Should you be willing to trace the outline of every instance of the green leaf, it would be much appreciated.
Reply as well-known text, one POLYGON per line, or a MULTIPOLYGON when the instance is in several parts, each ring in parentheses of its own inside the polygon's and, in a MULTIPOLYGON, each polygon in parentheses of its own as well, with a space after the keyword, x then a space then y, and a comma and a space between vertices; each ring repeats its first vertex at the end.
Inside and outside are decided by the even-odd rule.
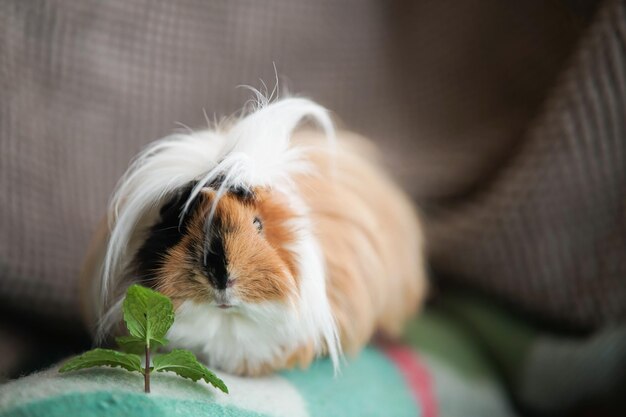
POLYGON ((134 336, 122 336, 115 339, 118 345, 122 351, 130 353, 139 354, 145 354, 146 341, 134 336))
POLYGON ((165 340, 165 336, 174 321, 174 312, 171 300, 167 297, 157 292, 139 285, 132 285, 128 290, 123 304, 124 320, 131 336, 143 341, 150 348, 157 345, 163 345, 165 340))
POLYGON ((99 348, 87 352, 66 362, 59 370, 60 373, 87 368, 102 366, 121 367, 129 371, 135 371, 143 373, 139 356, 132 354, 119 352, 112 350, 99 348))
MULTIPOLYGON (((115 339, 118 345, 122 351, 130 353, 140 354, 140 355, 145 353, 146 342, 144 340, 134 336, 122 336, 115 339)), ((166 346, 169 342, 167 339, 163 338, 164 339, 153 339, 151 345, 151 349, 155 349, 161 346, 166 346)))
POLYGON ((158 355, 153 358, 153 370, 159 372, 169 371, 174 372, 180 376, 194 381, 203 380, 224 392, 228 394, 228 389, 224 382, 198 361, 196 357, 189 351, 180 349, 176 349, 171 352, 163 355, 158 355))

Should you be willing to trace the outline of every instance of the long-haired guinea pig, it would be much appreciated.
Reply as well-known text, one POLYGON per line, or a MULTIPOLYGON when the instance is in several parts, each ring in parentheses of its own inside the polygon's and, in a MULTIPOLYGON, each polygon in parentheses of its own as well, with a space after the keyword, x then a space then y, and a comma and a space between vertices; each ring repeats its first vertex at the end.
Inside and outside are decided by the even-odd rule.
POLYGON ((174 135, 153 143, 135 159, 113 193, 107 224, 96 234, 83 271, 83 299, 86 313, 101 341, 120 332, 120 303, 128 286, 137 282, 170 296, 175 306, 175 323, 167 335, 171 346, 189 349, 208 365, 234 374, 257 375, 298 365, 306 368, 317 355, 329 355, 336 368, 343 352, 357 353, 377 331, 391 336, 399 334, 405 320, 418 310, 426 287, 421 226, 408 197, 396 186, 374 161, 376 155, 371 145, 349 133, 336 134, 327 110, 304 98, 288 98, 270 102, 259 102, 247 114, 205 131, 174 135), (305 118, 317 125, 320 131, 296 129, 305 118))

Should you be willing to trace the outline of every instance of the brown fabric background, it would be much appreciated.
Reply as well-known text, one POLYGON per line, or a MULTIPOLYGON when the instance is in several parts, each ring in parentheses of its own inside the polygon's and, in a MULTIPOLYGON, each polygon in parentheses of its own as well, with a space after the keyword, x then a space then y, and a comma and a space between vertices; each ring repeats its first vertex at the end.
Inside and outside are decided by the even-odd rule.
POLYGON ((538 118, 533 123, 516 153, 498 173, 477 192, 457 204, 439 210, 430 216, 431 254, 435 268, 457 282, 467 282, 503 299, 511 301, 539 317, 549 318, 563 325, 589 329, 616 322, 624 323, 626 318, 626 1, 613 1, 601 10, 538 118))
MULTIPOLYGON (((88 241, 114 185, 132 157, 142 146, 177 129, 176 121, 196 128, 204 125, 203 107, 209 114, 226 115, 238 109, 248 97, 238 84, 259 85, 258 78, 273 84, 273 61, 290 90, 309 96, 334 110, 345 126, 374 138, 384 151, 391 169, 427 212, 435 268, 500 296, 508 303, 561 322, 588 326, 625 316, 626 296, 616 288, 622 265, 615 263, 621 252, 597 259, 598 250, 621 250, 621 243, 602 246, 615 228, 619 194, 623 189, 623 148, 614 144, 623 139, 623 131, 611 133, 606 150, 593 134, 569 141, 570 126, 554 122, 560 103, 536 124, 531 134, 525 133, 591 17, 594 2, 402 1, 325 0, 221 1, 182 0, 178 1, 126 0, 97 1, 3 0, 0 7, 0 300, 4 309, 28 311, 47 320, 78 320, 77 272, 88 241), (548 232, 549 223, 561 219, 557 233, 548 232), (598 261, 611 265, 608 269, 596 268, 598 261), (585 180, 588 169, 598 170, 585 180)), ((619 12, 610 23, 619 40, 596 51, 600 60, 609 60, 610 82, 602 91, 624 86, 613 61, 624 57, 623 2, 611 2, 619 12)), ((563 86, 556 95, 579 91, 595 94, 583 79, 597 70, 592 68, 572 76, 580 84, 569 90, 563 86)), ((598 98, 619 102, 619 95, 609 94, 598 98)), ((593 66, 596 60, 583 57, 583 63, 593 66)), ((624 122, 620 112, 611 123, 624 122)))

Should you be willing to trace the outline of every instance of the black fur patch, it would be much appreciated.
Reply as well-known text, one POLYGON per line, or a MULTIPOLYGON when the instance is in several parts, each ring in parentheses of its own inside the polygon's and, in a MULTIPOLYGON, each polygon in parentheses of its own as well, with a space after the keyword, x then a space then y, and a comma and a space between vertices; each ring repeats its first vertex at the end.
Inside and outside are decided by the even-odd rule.
POLYGON ((221 231, 221 222, 216 216, 213 220, 209 233, 207 233, 207 244, 205 248, 203 260, 203 266, 208 279, 215 288, 224 290, 227 286, 228 277, 227 266, 227 258, 225 252, 223 238, 221 231))
POLYGON ((160 267, 162 266, 163 260, 168 250, 178 244, 187 230, 189 222, 197 206, 197 202, 202 198, 198 196, 189 208, 187 215, 180 223, 180 213, 191 193, 194 184, 191 184, 178 192, 168 201, 162 207, 160 211, 160 220, 149 229, 145 242, 138 251, 135 257, 135 263, 137 267, 137 273, 141 281, 146 285, 151 287, 155 284, 152 280, 160 267))

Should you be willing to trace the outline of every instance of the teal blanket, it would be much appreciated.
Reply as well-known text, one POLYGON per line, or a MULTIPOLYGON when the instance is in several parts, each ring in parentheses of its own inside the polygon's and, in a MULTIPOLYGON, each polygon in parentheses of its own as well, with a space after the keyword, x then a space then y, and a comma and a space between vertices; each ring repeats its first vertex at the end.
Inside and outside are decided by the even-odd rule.
POLYGON ((342 363, 340 375, 334 377, 331 363, 324 359, 316 361, 308 370, 294 370, 260 378, 244 378, 217 372, 229 387, 230 394, 224 394, 202 382, 192 382, 168 373, 152 374, 152 394, 143 394, 143 376, 115 368, 97 368, 64 374, 58 374, 58 366, 10 382, 0 387, 0 417, 61 417, 148 416, 153 417, 200 416, 270 416, 274 417, 413 416, 433 417, 438 416, 510 416, 512 412, 493 370, 478 348, 467 335, 444 315, 429 311, 409 325, 406 344, 369 347, 358 356, 342 363))
POLYGON ((151 395, 143 394, 143 377, 115 368, 92 369, 63 375, 57 373, 57 367, 21 379, 5 386, 0 397, 0 403, 5 410, 2 416, 38 416, 59 417, 76 416, 95 417, 117 415, 163 417, 184 416, 302 416, 367 415, 414 416, 419 414, 415 400, 400 374, 389 359, 373 349, 368 349, 357 358, 344 365, 341 376, 333 377, 332 365, 326 360, 317 361, 307 372, 293 371, 262 378, 242 378, 219 373, 231 390, 227 396, 203 383, 194 383, 169 374, 154 374, 151 395))

